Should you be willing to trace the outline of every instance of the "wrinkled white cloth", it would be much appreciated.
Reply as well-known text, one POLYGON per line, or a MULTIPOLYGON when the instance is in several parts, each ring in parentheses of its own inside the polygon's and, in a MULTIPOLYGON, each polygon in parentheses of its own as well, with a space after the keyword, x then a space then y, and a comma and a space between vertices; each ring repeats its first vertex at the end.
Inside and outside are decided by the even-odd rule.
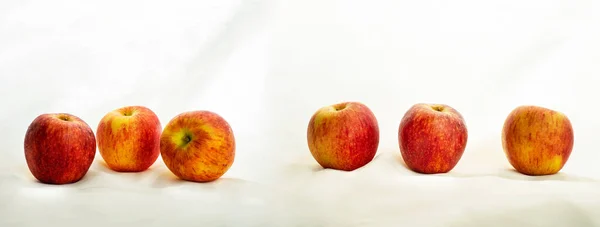
POLYGON ((0 212, 0 226, 378 226, 600 226, 600 173, 598 145, 600 81, 600 5, 592 1, 406 1, 284 1, 232 0, 210 1, 76 1, 6 0, 0 2, 0 212), (156 112, 164 126, 176 114, 191 110, 209 110, 219 113, 233 126, 237 145, 235 161, 231 169, 219 181, 203 184, 178 181, 166 168, 160 159, 144 173, 116 173, 106 168, 99 153, 84 180, 71 185, 53 186, 37 183, 26 166, 22 143, 28 124, 41 113, 66 112, 82 117, 94 131, 103 114, 125 105, 144 105, 156 112), (514 172, 502 152, 500 133, 505 118, 512 109, 528 103, 562 111, 571 119, 575 133, 575 146, 571 157, 559 175, 531 178, 514 172), (352 173, 321 169, 311 156, 306 143, 306 126, 312 114, 320 107, 343 101, 359 101, 370 107, 378 119, 381 136, 378 153, 374 161, 352 173), (419 175, 406 169, 399 154, 397 132, 401 117, 411 105, 421 102, 446 103, 462 112, 469 130, 467 150, 456 168, 446 175, 419 175))

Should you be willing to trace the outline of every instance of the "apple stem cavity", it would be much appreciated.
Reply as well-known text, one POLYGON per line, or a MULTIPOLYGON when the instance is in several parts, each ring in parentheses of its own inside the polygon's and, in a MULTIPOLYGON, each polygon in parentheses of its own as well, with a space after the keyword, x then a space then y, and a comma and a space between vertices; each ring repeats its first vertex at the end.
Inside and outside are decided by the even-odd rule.
POLYGON ((68 117, 70 116, 63 115, 59 115, 58 118, 59 119, 63 121, 69 121, 72 120, 68 117))
POLYGON ((436 111, 441 112, 445 109, 444 108, 443 106, 432 106, 432 109, 436 111))
POLYGON ((334 106, 334 108, 336 111, 340 111, 345 109, 347 106, 347 104, 345 103, 340 103, 342 104, 338 104, 334 106))
POLYGON ((184 145, 186 145, 190 142, 191 142, 192 139, 190 135, 189 134, 185 134, 182 139, 182 140, 184 143, 184 145))
POLYGON ((131 110, 125 110, 123 113, 124 116, 132 116, 133 115, 133 111, 131 110))

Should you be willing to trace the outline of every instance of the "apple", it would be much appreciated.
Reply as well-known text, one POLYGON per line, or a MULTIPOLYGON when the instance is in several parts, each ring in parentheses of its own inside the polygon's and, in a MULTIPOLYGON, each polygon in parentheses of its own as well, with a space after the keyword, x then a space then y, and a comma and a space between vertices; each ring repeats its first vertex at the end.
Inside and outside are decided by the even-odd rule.
POLYGON ((504 152, 510 164, 519 172, 526 175, 548 175, 557 173, 562 169, 571 154, 574 143, 574 134, 572 126, 566 115, 560 112, 546 108, 537 106, 519 106, 512 111, 505 120, 502 131, 502 144, 504 152))
POLYGON ((461 158, 465 150, 468 138, 468 134, 467 127, 462 115, 456 110, 450 106, 442 104, 419 103, 414 105, 406 112, 401 121, 398 134, 399 145, 402 157, 408 168, 415 172, 426 174, 446 173, 452 170, 457 164, 461 158))
POLYGON ((226 173, 233 163, 235 155, 235 140, 233 132, 227 121, 219 115, 209 111, 200 110, 181 113, 173 118, 166 126, 160 138, 160 150, 162 159, 169 170, 178 177, 184 180, 198 182, 208 182, 216 180, 226 173))
POLYGON ((106 114, 100 121, 97 128, 97 139, 99 152, 109 168, 118 172, 140 172, 149 168, 157 159, 160 153, 160 137, 162 129, 159 119, 153 111, 146 107, 140 106, 126 106, 114 110, 106 114))
POLYGON ((332 105, 323 107, 317 110, 312 116, 309 122, 307 132, 307 139, 308 147, 313 157, 323 168, 327 168, 346 171, 352 171, 369 163, 374 157, 377 151, 379 143, 379 128, 376 118, 370 109, 364 104, 357 102, 343 102, 332 105))
POLYGON ((75 183, 84 177, 88 171, 94 159, 96 150, 96 143, 94 134, 88 124, 76 116, 66 113, 50 113, 40 115, 34 119, 27 129, 24 141, 24 151, 27 165, 33 176, 41 182, 49 184, 64 184, 75 183))

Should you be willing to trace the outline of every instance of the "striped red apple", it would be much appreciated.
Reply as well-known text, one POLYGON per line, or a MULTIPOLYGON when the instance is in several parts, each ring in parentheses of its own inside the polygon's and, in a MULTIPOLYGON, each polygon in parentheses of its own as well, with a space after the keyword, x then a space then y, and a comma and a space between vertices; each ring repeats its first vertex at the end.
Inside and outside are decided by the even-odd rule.
POLYGON ((461 114, 449 105, 443 104, 418 103, 414 105, 406 112, 401 121, 398 134, 399 145, 402 157, 408 168, 415 172, 427 174, 444 173, 451 171, 457 164, 461 158, 465 150, 468 138, 468 133, 466 124, 461 114))
POLYGON ((86 175, 94 159, 96 151, 96 141, 93 132, 87 123, 78 117, 67 113, 54 113, 50 114, 43 114, 34 119, 27 129, 24 141, 24 151, 27 165, 34 177, 43 183, 54 184, 65 184, 78 182, 86 175))
POLYGON ((162 129, 159 119, 153 111, 146 107, 142 106, 128 106, 116 109, 108 113, 101 119, 96 132, 99 152, 110 169, 119 172, 139 172, 148 169, 158 158, 160 151, 160 137, 162 129))
POLYGON ((562 169, 569 158, 573 148, 574 142, 574 132, 570 121, 565 114, 554 110, 538 106, 519 106, 512 111, 507 117, 504 124, 502 132, 502 145, 506 156, 509 162, 518 172, 528 175, 548 175, 557 173, 562 169))
POLYGON ((223 176, 229 169, 232 165, 235 157, 235 139, 232 129, 227 121, 222 117, 214 112, 206 111, 188 111, 180 114, 174 117, 166 126, 160 138, 160 148, 161 156, 165 164, 171 172, 181 179, 189 181, 200 182, 208 182, 216 180, 223 176))
POLYGON ((359 102, 343 102, 332 105, 323 107, 316 111, 309 121, 307 132, 307 139, 308 147, 313 157, 323 168, 327 168, 348 171, 352 171, 368 164, 374 157, 377 151, 379 143, 379 128, 376 118, 370 109, 365 105, 359 102))

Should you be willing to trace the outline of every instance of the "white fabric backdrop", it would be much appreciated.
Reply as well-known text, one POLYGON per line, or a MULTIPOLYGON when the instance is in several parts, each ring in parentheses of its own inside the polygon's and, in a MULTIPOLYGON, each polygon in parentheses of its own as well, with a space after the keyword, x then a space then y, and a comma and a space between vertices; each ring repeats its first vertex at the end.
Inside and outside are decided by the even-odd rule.
POLYGON ((5 0, 0 2, 0 123, 0 226, 166 226, 416 226, 600 226, 600 155, 598 151, 600 63, 600 4, 591 0, 571 1, 431 1, 256 1, 252 0, 190 1, 78 1, 5 0), (221 180, 206 185, 177 181, 160 160, 146 172, 135 174, 114 173, 103 166, 99 154, 84 180, 73 185, 53 186, 38 184, 28 171, 23 154, 23 138, 28 125, 39 113, 68 112, 83 118, 94 130, 104 113, 124 105, 144 105, 155 111, 163 124, 182 111, 205 109, 219 113, 231 123, 238 143, 234 165, 221 180), (559 175, 529 178, 512 171, 502 151, 499 134, 505 117, 514 107, 525 104, 540 105, 567 113, 574 126, 575 144, 572 156, 559 175), (342 101, 361 101, 371 108, 379 121, 381 139, 377 157, 368 165, 351 173, 319 169, 306 146, 306 126, 311 115, 320 107, 342 101), (397 128, 405 111, 416 102, 447 103, 463 113, 469 128, 469 141, 463 158, 450 174, 420 175, 406 170, 398 152, 397 128))

